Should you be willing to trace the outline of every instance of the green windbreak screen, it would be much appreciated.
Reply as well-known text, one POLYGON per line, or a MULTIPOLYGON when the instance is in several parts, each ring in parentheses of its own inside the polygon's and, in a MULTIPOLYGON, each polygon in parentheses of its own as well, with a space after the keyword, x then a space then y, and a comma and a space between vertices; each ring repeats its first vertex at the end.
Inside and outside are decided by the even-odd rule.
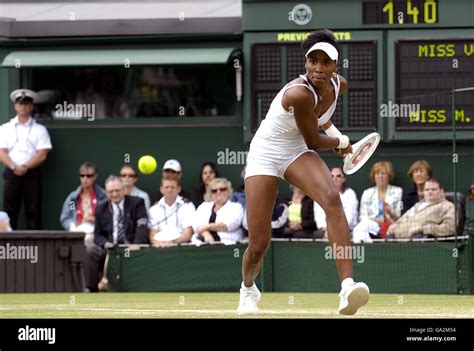
POLYGON ((136 65, 175 65, 180 64, 184 65, 195 64, 226 64, 235 48, 178 48, 176 49, 152 49, 102 50, 51 50, 29 51, 13 51, 6 55, 1 63, 1 67, 45 67, 52 66, 56 67, 61 66, 113 66, 136 65))
MULTIPOLYGON (((110 255, 108 267, 109 287, 113 291, 237 291, 241 281, 241 267, 242 257, 246 247, 240 244, 231 246, 218 245, 175 247, 164 250, 149 248, 134 252, 127 256, 118 250, 110 255)), ((468 267, 468 251, 472 249, 464 242, 458 241, 458 246, 453 242, 440 242, 378 243, 363 245, 353 245, 352 250, 355 277, 369 285, 371 290, 376 293, 454 294, 459 293, 466 294, 470 293, 469 278, 472 274, 468 267), (457 246, 457 258, 452 255, 457 246)), ((328 245, 324 242, 279 242, 273 241, 256 283, 262 291, 287 292, 338 292, 340 287, 334 258, 328 255, 328 245)))

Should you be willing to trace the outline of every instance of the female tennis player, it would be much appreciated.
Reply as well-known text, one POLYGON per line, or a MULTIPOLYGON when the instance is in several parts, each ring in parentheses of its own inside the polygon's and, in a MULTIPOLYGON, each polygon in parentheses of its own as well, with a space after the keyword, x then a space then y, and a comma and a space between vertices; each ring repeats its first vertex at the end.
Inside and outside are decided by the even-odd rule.
MULTIPOLYGON (((288 83, 275 97, 266 116, 252 140, 247 160, 245 183, 249 237, 248 247, 244 254, 242 270, 243 280, 240 291, 240 301, 237 314, 258 314, 258 304, 261 294, 255 284, 255 280, 259 272, 270 243, 272 210, 276 199, 278 186, 278 177, 301 189, 324 209, 327 216, 327 229, 330 246, 344 249, 351 245, 348 225, 339 196, 327 166, 317 153, 316 150, 333 149, 341 156, 353 152, 348 137, 340 133, 330 120, 336 108, 338 96, 347 91, 347 81, 337 74, 338 45, 332 32, 328 30, 320 30, 311 34, 301 45, 306 58, 306 74, 288 83), (320 135, 317 127, 322 127, 327 135, 320 135)), ((350 257, 335 260, 341 284, 339 313, 349 315, 356 313, 359 308, 367 303, 369 298, 369 289, 365 283, 354 283, 352 276, 352 261, 350 257)))

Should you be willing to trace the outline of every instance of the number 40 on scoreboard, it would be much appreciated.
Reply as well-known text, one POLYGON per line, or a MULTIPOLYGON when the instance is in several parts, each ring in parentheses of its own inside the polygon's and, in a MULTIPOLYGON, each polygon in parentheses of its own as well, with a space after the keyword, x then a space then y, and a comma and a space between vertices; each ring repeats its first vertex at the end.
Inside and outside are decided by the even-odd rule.
POLYGON ((407 0, 403 1, 363 2, 363 24, 387 24, 391 25, 410 24, 433 24, 438 22, 438 15, 437 0, 407 0))

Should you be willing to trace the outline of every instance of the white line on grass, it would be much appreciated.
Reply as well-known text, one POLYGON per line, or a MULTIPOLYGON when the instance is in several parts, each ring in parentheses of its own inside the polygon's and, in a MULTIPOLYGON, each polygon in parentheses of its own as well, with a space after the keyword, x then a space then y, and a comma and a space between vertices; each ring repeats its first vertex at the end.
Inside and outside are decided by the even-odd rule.
MULTIPOLYGON (((61 307, 47 308, 40 307, 34 308, 20 308, 0 307, 0 311, 23 311, 27 310, 32 311, 64 311, 68 312, 79 311, 102 312, 129 313, 164 314, 178 314, 182 313, 187 314, 235 314, 237 310, 210 310, 188 309, 135 309, 113 308, 59 308, 61 307)), ((391 318, 389 317, 422 318, 472 318, 472 315, 466 314, 444 313, 392 313, 388 311, 373 312, 369 311, 360 311, 356 316, 382 317, 391 318)), ((260 315, 329 315, 340 316, 335 312, 323 311, 317 310, 260 310, 260 315)))

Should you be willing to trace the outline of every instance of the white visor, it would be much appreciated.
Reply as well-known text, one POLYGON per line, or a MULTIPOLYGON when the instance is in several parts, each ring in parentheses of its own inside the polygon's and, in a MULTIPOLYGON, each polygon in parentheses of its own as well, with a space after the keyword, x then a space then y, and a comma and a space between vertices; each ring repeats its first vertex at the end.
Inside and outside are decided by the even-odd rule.
POLYGON ((307 56, 312 52, 316 50, 321 50, 325 52, 329 57, 332 60, 338 61, 338 52, 336 48, 333 45, 326 42, 319 42, 315 44, 306 52, 305 57, 309 57, 307 56))

